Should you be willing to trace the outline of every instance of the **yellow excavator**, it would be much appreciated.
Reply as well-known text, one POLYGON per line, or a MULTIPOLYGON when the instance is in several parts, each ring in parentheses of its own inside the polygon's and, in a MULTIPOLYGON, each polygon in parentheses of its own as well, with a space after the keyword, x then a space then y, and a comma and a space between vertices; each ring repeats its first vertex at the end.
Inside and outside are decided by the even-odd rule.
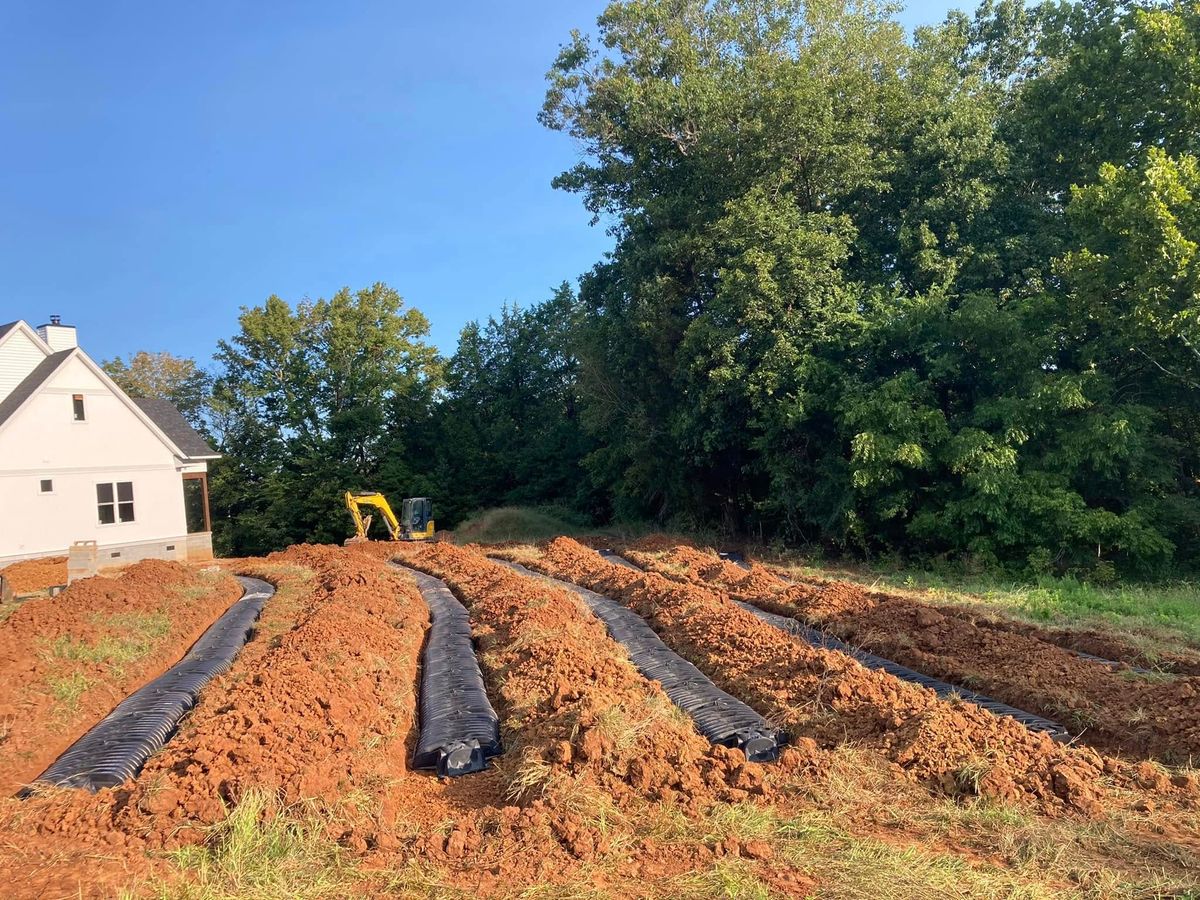
POLYGON ((356 534, 344 543, 348 544, 369 541, 368 531, 373 518, 371 514, 363 515, 362 507, 378 509, 392 541, 423 541, 435 539, 435 525, 432 515, 432 500, 428 498, 407 498, 402 501, 401 516, 398 520, 385 496, 377 492, 354 492, 346 491, 344 496, 345 504, 355 524, 356 534))

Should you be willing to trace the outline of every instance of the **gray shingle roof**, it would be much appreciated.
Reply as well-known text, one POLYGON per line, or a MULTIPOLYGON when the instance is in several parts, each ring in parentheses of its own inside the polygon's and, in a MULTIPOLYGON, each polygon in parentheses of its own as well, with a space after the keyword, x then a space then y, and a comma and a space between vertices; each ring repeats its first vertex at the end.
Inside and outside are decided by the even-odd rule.
POLYGON ((8 333, 16 328, 20 324, 20 320, 12 322, 0 326, 0 340, 2 340, 8 333))
POLYGON ((212 458, 219 455, 200 434, 195 431, 178 410, 169 400, 157 398, 143 398, 133 397, 133 401, 181 451, 185 458, 212 458))
POLYGON ((32 396, 38 389, 76 350, 72 348, 52 354, 47 357, 0 402, 0 425, 4 424, 28 398, 32 396))

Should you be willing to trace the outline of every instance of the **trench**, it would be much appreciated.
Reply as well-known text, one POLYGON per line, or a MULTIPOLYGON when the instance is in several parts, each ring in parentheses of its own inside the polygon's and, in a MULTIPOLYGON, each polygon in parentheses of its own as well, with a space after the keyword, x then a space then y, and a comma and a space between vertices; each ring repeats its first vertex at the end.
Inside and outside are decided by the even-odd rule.
MULTIPOLYGON (((1162 673, 1077 650, 1052 641, 1046 641, 1054 646, 1066 651, 1081 659, 1115 669, 1126 668, 1135 674, 1144 675, 1157 675, 1162 673)), ((751 571, 751 566, 741 554, 733 551, 722 551, 717 554, 721 559, 731 562, 746 571, 751 571)), ((775 576, 786 584, 796 583, 780 575, 775 576)))
MULTIPOLYGON (((997 715, 1013 719, 1032 731, 1045 733, 1057 741, 1071 740, 1070 732, 1060 723, 1014 707, 960 686, 951 684, 913 670, 900 664, 856 648, 821 630, 807 625, 792 617, 771 613, 743 601, 731 600, 740 608, 754 615, 762 621, 795 637, 813 647, 842 653, 853 658, 866 668, 885 672, 903 681, 927 688, 943 699, 959 699, 997 715)), ((644 570, 610 550, 603 550, 599 553, 608 561, 638 571, 644 570)))
POLYGON ((497 559, 501 563, 525 576, 539 578, 575 593, 604 625, 613 639, 623 646, 633 664, 644 677, 659 682, 670 700, 692 720, 697 731, 712 743, 742 750, 751 762, 768 762, 777 759, 784 736, 749 706, 719 688, 696 667, 669 648, 637 613, 612 599, 583 587, 534 572, 516 563, 497 559))
MULTIPOLYGON (((228 671, 235 657, 250 636, 266 601, 276 592, 274 586, 259 579, 237 575, 245 593, 207 629, 177 664, 127 697, 69 748, 35 780, 35 784, 79 788, 92 792, 119 785, 136 776, 148 758, 163 747, 177 731, 180 721, 191 710, 204 686, 215 677, 228 671)), ((26 787, 21 796, 27 796, 31 790, 26 787)))
POLYGON ((472 642, 469 614, 443 581, 424 573, 393 562, 394 566, 413 578, 431 613, 431 621, 422 655, 418 737, 413 760, 415 769, 432 769, 440 776, 457 777, 486 769, 488 760, 502 753, 498 717, 490 703, 472 642))

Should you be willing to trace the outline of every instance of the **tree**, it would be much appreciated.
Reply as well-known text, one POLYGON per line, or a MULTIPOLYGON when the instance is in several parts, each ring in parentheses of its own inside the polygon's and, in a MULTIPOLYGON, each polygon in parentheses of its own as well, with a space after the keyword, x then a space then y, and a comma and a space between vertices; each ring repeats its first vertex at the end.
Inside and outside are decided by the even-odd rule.
POLYGON ((1194 187, 1199 32, 1194 4, 1049 4, 1030 10, 1016 0, 987 0, 972 19, 957 12, 907 43, 886 7, 822 0, 612 2, 599 19, 597 44, 575 34, 552 68, 541 121, 580 140, 586 159, 555 181, 608 223, 617 247, 581 280, 578 334, 581 417, 595 445, 585 462, 595 481, 612 489, 617 514, 650 515, 819 541, 866 552, 887 548, 1021 563, 1030 553, 1085 572, 1099 557, 1133 570, 1196 557, 1194 187))
POLYGON ((216 359, 220 367, 214 386, 213 407, 224 458, 213 480, 213 503, 222 519, 216 528, 219 539, 236 553, 257 552, 301 540, 338 541, 349 533, 348 519, 342 512, 341 494, 346 490, 391 489, 398 471, 394 462, 428 450, 421 433, 428 428, 429 405, 442 377, 436 350, 424 342, 429 323, 417 309, 406 309, 398 293, 381 283, 354 293, 345 287, 328 300, 302 301, 294 307, 274 295, 261 306, 242 310, 239 335, 220 343, 216 359))
POLYGON ((447 522, 479 509, 512 504, 566 503, 588 514, 596 514, 595 501, 581 463, 589 445, 579 421, 575 379, 577 363, 571 343, 578 314, 576 300, 568 285, 562 285, 550 300, 526 310, 505 306, 499 318, 490 317, 485 324, 470 323, 462 330, 457 351, 446 365, 446 396, 437 408, 440 442, 437 455, 447 495, 447 522))
POLYGON ((167 352, 138 351, 127 363, 120 357, 104 362, 101 367, 125 392, 134 397, 167 399, 175 405, 193 427, 205 430, 207 407, 212 385, 211 376, 197 365, 194 359, 175 356, 167 352))

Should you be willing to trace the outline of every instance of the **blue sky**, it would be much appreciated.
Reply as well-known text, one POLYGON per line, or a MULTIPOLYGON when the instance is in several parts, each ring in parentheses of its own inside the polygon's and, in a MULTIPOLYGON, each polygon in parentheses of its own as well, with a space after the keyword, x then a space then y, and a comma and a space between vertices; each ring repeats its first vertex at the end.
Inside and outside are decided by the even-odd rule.
MULTIPOLYGON (((79 327, 82 346, 98 360, 146 349, 165 350, 207 363, 218 339, 234 334, 239 307, 261 303, 272 292, 292 301, 385 280, 430 317, 434 343, 449 354, 464 322, 496 312, 504 301, 533 304, 590 267, 611 243, 574 196, 550 189, 550 179, 579 158, 574 142, 537 124, 546 71, 571 27, 590 28, 603 0, 534 0, 432 4, 377 2, 37 3, 0 3, 0 323, 22 317, 37 325, 53 312, 79 327)), ((912 3, 901 19, 908 25, 937 22, 954 3, 912 3)))

